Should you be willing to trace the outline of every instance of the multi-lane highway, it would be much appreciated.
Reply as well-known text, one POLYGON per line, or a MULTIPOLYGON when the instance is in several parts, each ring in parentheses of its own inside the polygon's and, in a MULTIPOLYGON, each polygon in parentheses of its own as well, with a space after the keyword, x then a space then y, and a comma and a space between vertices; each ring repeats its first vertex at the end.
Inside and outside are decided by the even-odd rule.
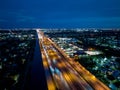
POLYGON ((47 37, 45 37, 43 33, 41 31, 37 30, 38 35, 39 39, 39 42, 41 49, 42 56, 43 62, 44 67, 47 81, 48 89, 51 90, 57 90, 55 89, 62 90, 110 90, 109 88, 100 81, 93 75, 82 66, 78 63, 74 61, 65 54, 58 46, 47 37))

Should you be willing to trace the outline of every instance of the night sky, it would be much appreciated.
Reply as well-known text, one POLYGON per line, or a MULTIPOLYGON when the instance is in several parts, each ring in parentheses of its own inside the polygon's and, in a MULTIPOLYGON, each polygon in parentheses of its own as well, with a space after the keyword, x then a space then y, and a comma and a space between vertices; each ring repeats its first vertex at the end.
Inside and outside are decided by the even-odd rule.
POLYGON ((120 0, 0 0, 0 28, 39 28, 37 27, 42 28, 120 28, 120 0))

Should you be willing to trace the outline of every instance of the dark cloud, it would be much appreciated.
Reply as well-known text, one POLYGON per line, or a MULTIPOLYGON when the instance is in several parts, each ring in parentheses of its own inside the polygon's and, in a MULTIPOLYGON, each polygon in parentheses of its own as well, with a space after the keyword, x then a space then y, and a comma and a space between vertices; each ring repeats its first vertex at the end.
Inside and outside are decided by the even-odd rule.
POLYGON ((35 27, 35 26, 40 27, 62 27, 76 27, 88 26, 90 25, 95 27, 99 26, 100 27, 102 23, 102 26, 109 27, 113 26, 114 27, 119 26, 120 20, 120 0, 18 0, 1 0, 0 3, 0 27, 6 27, 11 25, 12 28, 12 25, 18 27, 26 27, 30 26, 35 27))

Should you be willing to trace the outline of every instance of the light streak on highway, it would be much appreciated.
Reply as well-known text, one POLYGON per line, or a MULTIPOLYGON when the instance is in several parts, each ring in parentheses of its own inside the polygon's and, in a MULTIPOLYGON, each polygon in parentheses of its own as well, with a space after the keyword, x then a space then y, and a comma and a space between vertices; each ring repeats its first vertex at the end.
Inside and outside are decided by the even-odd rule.
MULTIPOLYGON (((47 86, 48 86, 48 90, 56 90, 56 87, 55 87, 54 81, 53 81, 53 78, 51 77, 51 74, 49 70, 49 67, 48 66, 47 58, 44 51, 43 51, 43 49, 41 49, 41 54, 42 54, 43 64, 44 65, 45 73, 46 74, 46 79, 47 79, 47 86)), ((42 47, 41 47, 42 48, 42 47)))
POLYGON ((45 72, 49 72, 49 75, 46 74, 46 76, 48 87, 49 90, 53 90, 57 89, 62 90, 110 90, 109 88, 100 81, 93 75, 77 62, 74 61, 65 54, 57 45, 48 38, 44 36, 44 35, 41 31, 37 30, 38 35, 40 43, 41 50, 45 72))

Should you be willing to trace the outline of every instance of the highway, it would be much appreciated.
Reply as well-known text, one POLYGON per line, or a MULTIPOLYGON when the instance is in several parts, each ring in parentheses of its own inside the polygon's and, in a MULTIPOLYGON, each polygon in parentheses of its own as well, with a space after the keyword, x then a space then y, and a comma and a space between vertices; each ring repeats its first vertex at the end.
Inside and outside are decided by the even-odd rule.
POLYGON ((109 88, 100 81, 93 75, 77 62, 74 61, 65 54, 58 46, 47 37, 39 30, 37 30, 39 41, 39 42, 41 49, 42 56, 43 62, 44 67, 47 81, 48 90, 110 90, 109 88))

